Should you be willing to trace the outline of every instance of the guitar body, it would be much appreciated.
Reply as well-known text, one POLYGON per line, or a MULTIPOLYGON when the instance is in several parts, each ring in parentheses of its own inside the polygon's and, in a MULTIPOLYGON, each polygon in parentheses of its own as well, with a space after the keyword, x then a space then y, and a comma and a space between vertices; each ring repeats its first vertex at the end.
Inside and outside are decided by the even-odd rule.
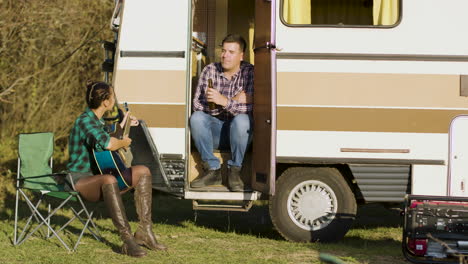
MULTIPOLYGON (((123 121, 125 124, 123 129, 120 124, 116 123, 114 123, 107 125, 107 130, 111 137, 115 137, 116 138, 121 139, 126 135, 128 136, 129 132, 129 129, 130 121, 125 118, 127 118, 127 114, 126 114, 123 121)), ((124 149, 122 148, 118 150, 117 150, 121 160, 125 165, 127 168, 131 167, 132 162, 133 160, 133 156, 131 151, 131 147, 130 146, 124 149)))
MULTIPOLYGON (((130 168, 133 157, 129 147, 125 148, 122 148, 115 151, 97 151, 93 150, 93 154, 98 168, 101 174, 110 174, 116 177, 119 188, 121 190, 131 187, 125 180, 123 176, 123 172, 128 168, 130 168)), ((131 121, 130 120, 130 113, 125 102, 125 107, 127 111, 124 115, 122 119, 120 124, 115 122, 111 124, 108 128, 110 136, 116 138, 121 139, 129 135, 131 121)))
POLYGON ((121 190, 125 189, 130 187, 123 177, 123 173, 127 168, 125 164, 120 157, 119 153, 116 151, 102 151, 98 152, 93 150, 93 154, 98 168, 101 174, 110 174, 116 177, 119 188, 121 190))
POLYGON ((131 147, 130 146, 128 147, 124 149, 124 148, 117 150, 118 153, 122 161, 128 169, 131 165, 133 160, 133 155, 131 151, 131 147))

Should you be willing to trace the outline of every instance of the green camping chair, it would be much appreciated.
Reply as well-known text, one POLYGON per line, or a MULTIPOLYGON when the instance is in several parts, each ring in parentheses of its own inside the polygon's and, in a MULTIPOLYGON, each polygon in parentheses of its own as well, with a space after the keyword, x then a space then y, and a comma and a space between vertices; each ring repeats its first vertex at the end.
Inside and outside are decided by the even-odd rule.
POLYGON ((54 143, 53 133, 48 132, 44 133, 19 134, 18 161, 18 167, 16 187, 15 221, 14 232, 14 246, 20 245, 40 229, 46 228, 46 234, 43 234, 46 239, 56 237, 65 248, 70 251, 75 251, 85 231, 88 230, 94 238, 101 242, 99 231, 92 220, 93 213, 88 211, 83 201, 78 192, 74 191, 73 183, 69 174, 64 174, 52 173, 52 158, 54 143), (83 228, 72 249, 60 236, 61 231, 69 225, 76 218, 83 224, 83 228), (66 206, 71 209, 74 215, 71 219, 60 227, 51 223, 52 217, 61 209, 66 206), (19 210, 19 203, 24 201, 30 209, 31 214, 27 219, 20 233, 18 224, 19 210), (51 197, 60 201, 59 205, 52 210, 50 202, 45 213, 40 211, 40 205, 44 202, 49 202, 51 197), (35 221, 38 224, 33 228, 35 221), (79 209, 75 210, 74 205, 79 209))

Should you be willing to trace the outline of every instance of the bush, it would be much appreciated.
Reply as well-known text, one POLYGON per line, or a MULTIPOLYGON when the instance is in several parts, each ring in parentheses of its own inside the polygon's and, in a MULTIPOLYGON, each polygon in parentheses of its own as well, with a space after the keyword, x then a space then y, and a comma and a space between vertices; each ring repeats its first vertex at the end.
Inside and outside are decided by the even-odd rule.
POLYGON ((109 26, 115 0, 96 0, 92 1, 68 0, 0 0, 0 52, 0 139, 0 169, 3 177, 7 170, 16 171, 16 138, 19 133, 45 131, 54 131, 57 145, 56 155, 61 162, 65 162, 67 155, 65 148, 69 131, 75 118, 84 108, 84 91, 86 80, 90 79, 97 80, 102 79, 100 65, 103 60, 103 52, 100 45, 101 40, 112 40, 113 36, 109 26))

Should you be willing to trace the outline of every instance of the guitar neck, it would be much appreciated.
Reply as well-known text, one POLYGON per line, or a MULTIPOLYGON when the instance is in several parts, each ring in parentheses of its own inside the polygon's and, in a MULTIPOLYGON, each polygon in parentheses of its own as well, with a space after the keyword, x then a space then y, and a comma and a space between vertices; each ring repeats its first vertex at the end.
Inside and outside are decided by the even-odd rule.
POLYGON ((131 113, 127 112, 128 114, 124 127, 123 133, 123 137, 128 136, 130 131, 131 122, 130 118, 130 114, 131 113))
POLYGON ((131 124, 130 113, 128 110, 128 106, 126 102, 125 102, 123 106, 124 106, 124 110, 120 109, 119 110, 123 115, 122 120, 121 118, 120 123, 116 123, 115 126, 115 130, 109 134, 112 134, 110 135, 119 139, 123 139, 124 137, 129 135, 130 129, 131 124))

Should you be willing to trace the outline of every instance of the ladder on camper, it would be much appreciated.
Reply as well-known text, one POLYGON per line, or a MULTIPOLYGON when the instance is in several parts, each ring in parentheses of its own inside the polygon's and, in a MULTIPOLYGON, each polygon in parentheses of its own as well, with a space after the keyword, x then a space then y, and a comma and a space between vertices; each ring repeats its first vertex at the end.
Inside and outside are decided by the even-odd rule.
POLYGON ((177 193, 183 193, 183 190, 185 182, 185 161, 181 155, 173 154, 160 154, 159 160, 162 169, 168 181, 171 188, 177 190, 177 193))

